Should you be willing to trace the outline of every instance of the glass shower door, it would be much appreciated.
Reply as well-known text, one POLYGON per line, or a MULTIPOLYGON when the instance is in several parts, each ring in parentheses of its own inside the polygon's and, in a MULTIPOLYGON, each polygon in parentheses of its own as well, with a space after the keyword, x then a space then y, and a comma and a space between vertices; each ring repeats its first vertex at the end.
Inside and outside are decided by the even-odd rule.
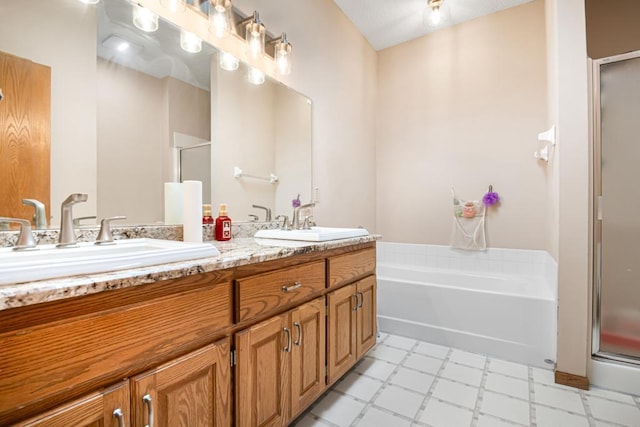
POLYGON ((604 356, 634 363, 640 363, 640 51, 596 62, 594 77, 599 84, 595 97, 599 127, 599 133, 596 125, 595 173, 594 178, 597 204, 595 226, 596 290, 594 296, 596 327, 594 335, 594 352, 604 356))

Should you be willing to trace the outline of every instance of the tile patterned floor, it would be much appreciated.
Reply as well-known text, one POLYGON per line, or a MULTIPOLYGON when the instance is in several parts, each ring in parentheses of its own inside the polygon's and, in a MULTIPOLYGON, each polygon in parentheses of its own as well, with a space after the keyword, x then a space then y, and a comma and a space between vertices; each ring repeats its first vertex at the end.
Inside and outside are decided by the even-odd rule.
POLYGON ((584 391, 554 384, 552 371, 545 370, 393 335, 382 334, 376 347, 296 421, 297 427, 355 426, 364 427, 402 427, 406 426, 457 427, 500 427, 504 426, 573 427, 640 427, 640 397, 594 388, 584 391))

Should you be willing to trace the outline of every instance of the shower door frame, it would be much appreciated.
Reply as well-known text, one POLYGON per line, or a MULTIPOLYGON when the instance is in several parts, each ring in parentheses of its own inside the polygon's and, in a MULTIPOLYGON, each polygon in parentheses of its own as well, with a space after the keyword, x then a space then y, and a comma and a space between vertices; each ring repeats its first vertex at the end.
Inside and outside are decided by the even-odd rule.
POLYGON ((603 58, 592 60, 590 93, 591 91, 591 98, 593 141, 593 152, 592 176, 593 190, 592 197, 593 203, 592 210, 592 227, 593 237, 592 241, 593 267, 592 322, 592 329, 591 352, 593 358, 607 361, 611 361, 627 365, 640 366, 640 359, 632 356, 626 356, 621 354, 602 351, 600 349, 601 315, 602 277, 602 205, 601 201, 602 195, 602 146, 601 123, 601 103, 600 80, 601 76, 600 69, 602 65, 633 59, 640 58, 640 50, 603 58))

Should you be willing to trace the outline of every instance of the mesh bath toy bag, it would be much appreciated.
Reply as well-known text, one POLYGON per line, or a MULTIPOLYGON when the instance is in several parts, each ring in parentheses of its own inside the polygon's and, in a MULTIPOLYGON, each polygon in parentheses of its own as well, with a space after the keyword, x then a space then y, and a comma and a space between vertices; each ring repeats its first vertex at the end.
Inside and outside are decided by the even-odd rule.
POLYGON ((484 204, 481 200, 476 200, 470 201, 457 198, 453 188, 451 190, 453 198, 453 228, 451 238, 451 247, 459 249, 481 251, 486 250, 485 221, 486 208, 484 204))

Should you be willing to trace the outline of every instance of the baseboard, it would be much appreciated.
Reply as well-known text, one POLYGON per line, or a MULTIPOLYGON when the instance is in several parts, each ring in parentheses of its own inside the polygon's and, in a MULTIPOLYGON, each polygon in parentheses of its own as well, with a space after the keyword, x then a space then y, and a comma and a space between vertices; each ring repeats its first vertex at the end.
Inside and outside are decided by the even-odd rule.
POLYGON ((559 371, 555 370, 555 383, 568 386, 585 390, 589 390, 589 379, 584 376, 580 376, 572 374, 559 371))

